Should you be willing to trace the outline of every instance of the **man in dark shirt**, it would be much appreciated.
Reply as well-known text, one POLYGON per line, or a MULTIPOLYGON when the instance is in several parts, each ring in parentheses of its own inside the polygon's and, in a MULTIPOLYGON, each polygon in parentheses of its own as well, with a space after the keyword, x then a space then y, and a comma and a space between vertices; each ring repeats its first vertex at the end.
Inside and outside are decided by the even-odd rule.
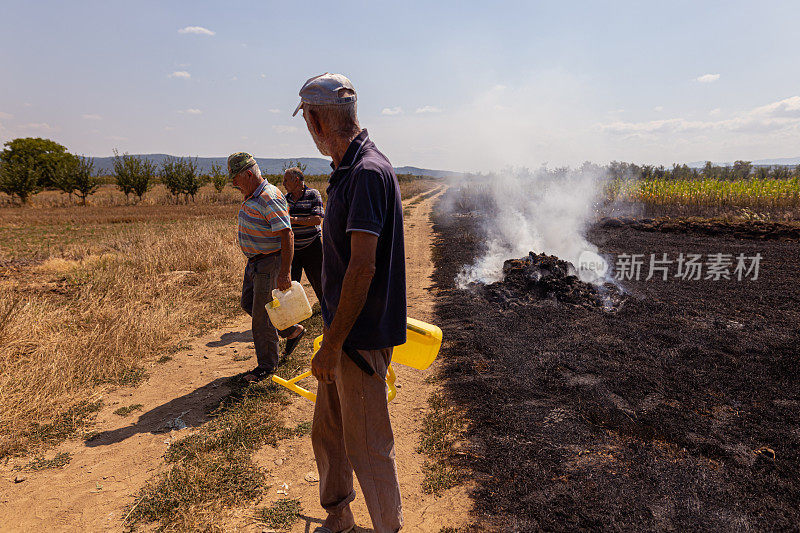
POLYGON ((301 109, 309 131, 322 154, 331 156, 333 170, 327 191, 328 199, 323 227, 322 312, 324 321, 323 342, 312 361, 312 373, 319 380, 312 432, 312 442, 320 476, 321 504, 329 514, 319 532, 349 531, 354 522, 349 505, 355 496, 352 473, 356 472, 370 515, 374 531, 379 533, 398 531, 402 525, 401 501, 395 462, 394 440, 389 418, 385 377, 394 347, 406 341, 405 261, 402 206, 397 178, 390 163, 360 127, 356 113, 356 94, 350 81, 342 75, 327 73, 308 80, 300 92, 301 102, 294 114, 301 109))
POLYGON ((285 170, 283 184, 287 192, 286 197, 288 205, 292 230, 294 234, 294 253, 291 269, 291 279, 300 282, 304 270, 308 280, 312 287, 318 300, 322 301, 321 275, 322 265, 322 257, 321 226, 324 213, 324 207, 321 195, 318 190, 306 186, 302 170, 296 166, 285 170))

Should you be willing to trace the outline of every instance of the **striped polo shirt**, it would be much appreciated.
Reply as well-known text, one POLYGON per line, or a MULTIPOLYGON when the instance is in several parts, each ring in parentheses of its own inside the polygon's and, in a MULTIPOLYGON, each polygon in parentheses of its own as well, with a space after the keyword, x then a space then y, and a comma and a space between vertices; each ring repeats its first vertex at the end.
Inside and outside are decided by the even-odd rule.
MULTIPOLYGON (((288 203, 290 216, 295 217, 324 216, 324 208, 321 195, 318 190, 304 186, 304 190, 296 201, 291 193, 286 195, 286 199, 288 203)), ((295 250, 300 250, 312 243, 317 238, 321 235, 321 225, 311 226, 293 224, 292 229, 294 233, 294 246, 295 250)))
POLYGON ((243 253, 250 259, 259 254, 269 254, 279 251, 281 246, 279 232, 291 227, 286 199, 280 191, 265 179, 260 186, 249 196, 242 203, 238 216, 238 241, 243 253))

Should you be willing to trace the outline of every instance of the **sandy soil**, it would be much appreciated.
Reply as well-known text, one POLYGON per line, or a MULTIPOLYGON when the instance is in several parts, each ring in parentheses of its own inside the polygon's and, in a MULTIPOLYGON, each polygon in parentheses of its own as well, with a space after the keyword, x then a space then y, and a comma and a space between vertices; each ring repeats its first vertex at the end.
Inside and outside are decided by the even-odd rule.
MULTIPOLYGON (((65 451, 73 457, 66 467, 35 472, 17 469, 30 462, 30 457, 13 458, 0 466, 0 523, 3 531, 120 531, 128 508, 140 487, 164 467, 162 457, 171 440, 182 438, 206 421, 206 414, 227 393, 226 378, 253 367, 254 357, 247 316, 232 321, 227 327, 191 341, 188 350, 177 353, 170 362, 152 365, 149 379, 141 386, 116 390, 103 396, 104 405, 93 428, 101 433, 89 442, 70 440, 45 453, 46 459, 65 451), (141 403, 143 409, 124 418, 114 414, 114 409, 141 403), (186 425, 186 429, 171 429, 177 418, 186 425), (25 476, 25 481, 14 483, 16 476, 25 476)), ((456 487, 438 498, 421 493, 423 456, 416 452, 421 424, 433 386, 422 381, 427 372, 397 367, 399 390, 391 410, 407 531, 438 531, 441 527, 467 524, 470 505, 466 487, 456 487)), ((280 497, 275 491, 286 483, 288 497, 301 499, 305 516, 292 531, 311 531, 325 516, 318 503, 318 483, 305 481, 306 473, 317 473, 309 437, 282 440, 277 448, 267 446, 255 454, 254 461, 266 471, 270 487, 261 506, 280 497)), ((433 311, 430 210, 438 194, 422 201, 406 200, 406 242, 409 316, 432 321, 433 311)), ((289 426, 312 419, 313 404, 297 396, 284 412, 289 426)), ((265 528, 251 521, 252 508, 234 510, 224 526, 233 531, 261 531, 265 528)), ((357 498, 353 505, 359 527, 371 525, 363 499, 357 498)))

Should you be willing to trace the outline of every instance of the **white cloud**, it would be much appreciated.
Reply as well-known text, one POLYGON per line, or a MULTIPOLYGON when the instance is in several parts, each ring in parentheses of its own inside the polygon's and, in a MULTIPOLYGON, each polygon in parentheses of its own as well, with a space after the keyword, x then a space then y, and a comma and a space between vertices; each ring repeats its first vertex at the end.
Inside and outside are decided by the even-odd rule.
POLYGON ((417 108, 415 112, 417 114, 436 113, 440 113, 443 111, 439 108, 434 106, 425 106, 423 107, 417 108))
POLYGON ((83 113, 82 118, 86 120, 102 120, 101 116, 97 114, 84 114, 83 113))
POLYGON ((168 77, 172 78, 189 79, 191 78, 191 74, 189 72, 185 71, 173 71, 168 77))
POLYGON ((664 109, 664 107, 662 106, 655 106, 653 109, 654 111, 659 112, 663 111, 664 109))
POLYGON ((401 107, 394 107, 392 108, 386 108, 382 109, 381 114, 386 115, 397 115, 403 112, 401 107))
POLYGON ((20 129, 26 130, 39 131, 51 131, 55 128, 46 123, 29 123, 20 126, 20 129))
POLYGON ((177 111, 179 112, 177 113, 183 114, 194 115, 198 115, 202 114, 202 110, 195 108, 187 108, 189 109, 177 111))
POLYGON ((280 113, 280 110, 275 108, 272 108, 267 111, 274 114, 276 114, 280 113))
MULTIPOLYGON (((729 132, 759 134, 783 131, 800 130, 800 96, 795 96, 739 113, 727 119, 705 121, 689 120, 682 118, 674 118, 661 120, 638 122, 628 122, 618 121, 600 125, 601 131, 615 135, 620 135, 632 137, 653 137, 659 135, 681 134, 703 132, 729 132)), ((714 109, 709 113, 714 116, 721 114, 720 109, 714 109)))
POLYGON ((794 96, 763 106, 756 108, 751 112, 754 114, 779 118, 796 118, 800 117, 800 96, 794 96))
POLYGON ((275 125, 271 127, 274 131, 280 134, 286 134, 293 133, 298 131, 298 128, 294 126, 276 125, 275 125))
POLYGON ((178 30, 178 34, 190 34, 211 36, 215 35, 215 32, 204 27, 200 26, 188 26, 178 30))
POLYGON ((695 81, 702 83, 711 83, 716 81, 720 79, 720 74, 712 74, 708 73, 710 74, 705 74, 696 78, 695 81))

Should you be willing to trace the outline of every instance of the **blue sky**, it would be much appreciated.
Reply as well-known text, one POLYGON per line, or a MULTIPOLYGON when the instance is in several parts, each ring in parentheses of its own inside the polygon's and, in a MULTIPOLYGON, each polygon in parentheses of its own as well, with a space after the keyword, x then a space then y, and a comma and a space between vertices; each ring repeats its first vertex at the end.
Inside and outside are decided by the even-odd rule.
POLYGON ((799 2, 377 2, 94 2, 0 1, 0 141, 22 136, 43 136, 57 140, 76 153, 109 156, 114 148, 132 153, 219 156, 243 149, 262 157, 318 156, 301 118, 291 118, 299 88, 308 77, 327 71, 346 74, 358 91, 360 121, 393 163, 462 170, 491 170, 502 166, 575 165, 585 160, 669 163, 676 161, 752 159, 800 156, 800 44, 798 40, 799 2))

